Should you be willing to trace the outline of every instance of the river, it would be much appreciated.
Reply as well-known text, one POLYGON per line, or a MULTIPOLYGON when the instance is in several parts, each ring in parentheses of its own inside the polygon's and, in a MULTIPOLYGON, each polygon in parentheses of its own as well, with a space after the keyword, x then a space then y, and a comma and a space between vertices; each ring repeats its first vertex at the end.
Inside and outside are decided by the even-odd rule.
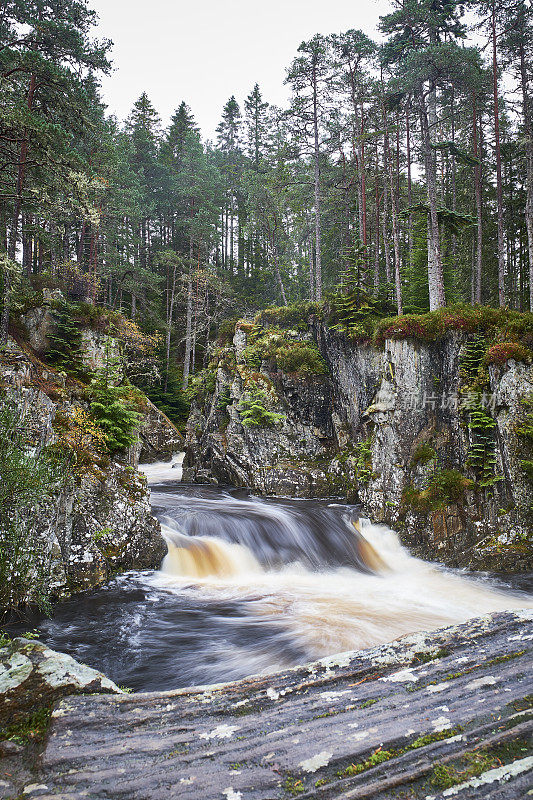
POLYGON ((404 549, 393 531, 360 518, 358 507, 326 500, 265 499, 256 497, 244 490, 180 484, 180 463, 144 466, 152 491, 152 504, 170 548, 159 571, 128 572, 98 590, 55 605, 53 618, 36 621, 39 637, 50 646, 103 671, 116 682, 139 691, 154 691, 233 680, 252 674, 277 670, 338 652, 377 645, 415 631, 432 629, 490 612, 525 606, 529 596, 485 576, 474 577, 414 558, 404 549))

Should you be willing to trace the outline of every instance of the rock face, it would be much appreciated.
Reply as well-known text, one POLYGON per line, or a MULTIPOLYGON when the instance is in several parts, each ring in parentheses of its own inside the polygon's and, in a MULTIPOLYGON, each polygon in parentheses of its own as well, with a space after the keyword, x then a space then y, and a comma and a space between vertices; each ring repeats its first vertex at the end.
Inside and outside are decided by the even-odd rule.
POLYGON ((148 694, 69 697, 61 702, 52 715, 52 725, 40 772, 35 781, 38 796, 52 800, 107 797, 110 791, 126 800, 177 798, 184 800, 269 800, 300 796, 304 798, 439 798, 450 797, 509 800, 525 796, 531 784, 531 686, 526 674, 532 635, 531 611, 492 615, 438 631, 411 635, 374 649, 341 654, 296 669, 222 685, 148 694))
POLYGON ((147 406, 147 411, 144 416, 139 432, 138 462, 143 463, 153 463, 159 461, 170 461, 173 455, 183 447, 183 437, 170 420, 155 406, 148 399, 147 406))
MULTIPOLYGON (((120 570, 158 568, 167 550, 159 525, 152 515, 145 478, 137 472, 134 465, 110 459, 107 463, 75 474, 59 485, 55 494, 32 511, 31 541, 29 545, 38 551, 47 576, 46 581, 53 596, 61 597, 97 586, 120 570)), ((79 404, 68 387, 64 389, 56 383, 64 378, 33 363, 28 354, 10 340, 8 349, 0 359, 1 378, 8 398, 18 410, 30 443, 40 447, 53 443, 55 436, 53 423, 57 414, 67 414, 79 404)))
POLYGON ((99 672, 85 665, 79 663, 67 655, 53 651, 40 642, 22 638, 16 638, 0 648, 0 727, 14 723, 38 709, 49 706, 54 702, 68 695, 83 693, 121 693, 120 689, 109 679, 99 672))
POLYGON ((331 466, 348 493, 355 483, 359 499, 370 517, 399 529, 406 543, 422 556, 477 568, 526 571, 533 565, 531 542, 533 487, 523 467, 527 446, 518 433, 527 406, 533 398, 533 367, 510 360, 502 367, 490 366, 490 384, 483 409, 491 427, 483 440, 482 456, 488 468, 482 476, 469 461, 479 443, 475 428, 468 424, 468 405, 473 399, 462 383, 462 364, 469 346, 468 337, 453 332, 439 342, 422 343, 411 340, 387 340, 382 349, 351 345, 328 330, 318 329, 320 346, 330 366, 334 387, 337 440, 357 443, 354 454, 335 459, 331 466))
MULTIPOLYGON (((121 380, 124 376, 122 348, 118 340, 104 332, 83 327, 80 331, 82 344, 81 349, 81 358, 83 366, 96 375, 112 372, 114 379, 121 380)), ((28 342, 33 351, 39 355, 45 354, 50 345, 50 336, 54 328, 54 302, 61 302, 65 300, 59 288, 53 291, 43 289, 43 302, 23 315, 20 320, 28 338, 28 342)))
POLYGON ((271 410, 285 417, 267 426, 245 427, 239 409, 251 374, 242 361, 247 333, 238 329, 232 346, 220 354, 214 390, 193 407, 187 434, 186 479, 228 481, 263 493, 297 496, 338 496, 361 503, 368 516, 399 529, 405 542, 419 554, 455 565, 486 569, 525 571, 532 567, 533 487, 527 465, 533 457, 530 441, 523 431, 533 406, 533 367, 510 360, 503 366, 491 365, 481 408, 469 390, 467 368, 476 340, 456 331, 435 342, 419 342, 412 339, 387 340, 381 348, 352 342, 316 322, 313 327, 314 338, 330 370, 327 376, 302 376, 268 372, 265 362, 258 375, 273 389, 271 410))
POLYGON ((195 404, 187 425, 187 453, 184 465, 184 478, 225 482, 240 486, 250 486, 261 493, 305 497, 322 496, 328 493, 328 475, 323 463, 332 452, 333 428, 331 417, 332 389, 330 382, 324 376, 318 375, 303 379, 295 375, 269 373, 265 365, 257 372, 246 366, 243 355, 247 342, 246 334, 239 330, 236 334, 233 348, 221 356, 217 371, 214 392, 207 396, 203 406, 195 404), (268 411, 278 417, 271 425, 245 425, 238 410, 251 382, 260 386, 268 405, 268 411))

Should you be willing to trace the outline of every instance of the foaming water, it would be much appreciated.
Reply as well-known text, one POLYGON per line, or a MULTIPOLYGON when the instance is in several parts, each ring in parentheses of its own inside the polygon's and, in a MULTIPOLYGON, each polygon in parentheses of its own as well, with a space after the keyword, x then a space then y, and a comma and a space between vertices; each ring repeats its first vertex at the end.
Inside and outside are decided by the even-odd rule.
MULTIPOLYGON (((305 541, 299 538, 301 517, 271 506, 264 500, 246 501, 225 497, 222 504, 231 507, 231 517, 219 521, 221 538, 185 535, 179 523, 167 514, 163 528, 169 549, 160 571, 152 576, 153 585, 180 592, 194 580, 194 590, 206 598, 247 603, 251 616, 281 619, 294 641, 311 659, 342 651, 373 646, 409 633, 461 622, 477 615, 524 605, 524 600, 412 557, 402 545, 395 531, 362 520, 354 525, 347 507, 337 506, 333 515, 331 506, 320 510, 319 519, 330 517, 336 521, 333 531, 335 545, 321 564, 320 558, 331 533, 326 527, 316 541, 308 527, 305 541), (254 537, 246 547, 247 528, 236 524, 236 512, 241 504, 245 507, 253 505, 258 516, 276 521, 282 549, 291 546, 293 559, 281 565, 275 556, 268 558, 264 546, 259 547, 258 559, 253 551, 254 537), (229 543, 239 530, 240 544, 229 543)), ((182 524, 190 521, 190 513, 183 518, 181 509, 177 515, 182 524)))
POLYGON ((238 679, 251 674, 281 669, 333 653, 376 645, 409 633, 461 622, 488 612, 531 605, 531 597, 485 578, 474 579, 412 557, 392 531, 359 518, 358 507, 321 500, 258 499, 243 490, 181 485, 174 480, 182 461, 143 467, 152 488, 152 504, 169 547, 160 570, 125 574, 93 593, 57 605, 52 620, 35 620, 46 643, 106 672, 113 680, 141 691, 159 690, 238 679))
POLYGON ((156 484, 168 481, 181 481, 182 477, 182 465, 185 454, 183 451, 174 455, 170 461, 162 462, 147 463, 139 465, 139 471, 146 476, 148 485, 156 484))

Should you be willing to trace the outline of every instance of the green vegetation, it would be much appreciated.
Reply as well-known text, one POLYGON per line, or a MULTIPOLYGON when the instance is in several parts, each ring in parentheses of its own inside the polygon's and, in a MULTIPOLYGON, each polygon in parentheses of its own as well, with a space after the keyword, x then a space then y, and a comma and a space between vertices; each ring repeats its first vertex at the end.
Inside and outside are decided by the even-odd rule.
POLYGON ((237 410, 244 426, 249 427, 255 426, 260 427, 265 427, 272 426, 286 418, 285 415, 273 412, 268 409, 271 399, 265 390, 256 383, 249 382, 246 387, 245 393, 237 406, 237 410))
POLYGON ((484 360, 486 364, 496 364, 501 366, 505 364, 507 360, 512 359, 516 361, 530 363, 532 359, 533 354, 531 350, 515 342, 503 342, 490 346, 486 353, 484 360))
POLYGON ((404 490, 402 496, 402 503, 407 506, 419 512, 425 512, 444 508, 451 503, 464 503, 466 492, 474 488, 474 482, 463 475, 455 469, 447 469, 443 470, 435 470, 430 477, 428 484, 425 489, 416 489, 410 484, 404 490))
POLYGON ((437 455, 435 449, 427 442, 419 444, 416 449, 411 460, 411 467, 423 466, 437 459, 437 455))
POLYGON ((187 390, 186 395, 189 401, 195 400, 201 405, 209 395, 215 391, 216 383, 216 371, 211 368, 206 368, 194 375, 187 390))
POLYGON ((351 764, 345 769, 342 771, 337 773, 339 777, 350 777, 361 773, 379 764, 389 760, 397 754, 393 751, 389 751, 380 749, 371 754, 368 759, 363 762, 351 764))
POLYGON ((272 307, 264 309, 257 314, 254 320, 254 325, 265 326, 270 326, 306 331, 308 330, 310 316, 318 313, 321 307, 320 303, 309 301, 301 301, 287 306, 272 307))
POLYGON ((55 302, 53 309, 53 318, 54 324, 49 336, 50 348, 47 354, 48 360, 59 369, 77 377, 81 376, 86 378, 89 374, 82 361, 82 338, 80 330, 73 317, 71 304, 64 302, 55 302))
POLYGON ((413 658, 412 663, 415 664, 426 663, 443 658, 449 655, 449 651, 445 648, 441 648, 435 652, 415 652, 413 658))
POLYGON ((486 365, 486 356, 488 341, 485 335, 477 333, 469 337, 463 348, 460 363, 461 391, 461 408, 470 434, 470 445, 466 464, 473 469, 476 474, 478 485, 484 489, 502 479, 493 473, 496 462, 494 430, 496 424, 486 407, 490 387, 486 365))
POLYGON ((90 399, 90 410, 93 418, 103 432, 106 446, 111 454, 132 446, 137 440, 137 430, 140 419, 140 415, 132 401, 132 395, 127 387, 109 385, 103 380, 97 380, 91 384, 89 393, 90 399))
POLYGON ((324 306, 323 315, 326 322, 334 329, 346 334, 352 340, 370 342, 380 347, 386 339, 411 339, 428 342, 440 340, 452 331, 482 336, 495 347, 502 348, 493 352, 502 355, 506 352, 510 353, 509 358, 515 358, 520 354, 525 357, 516 360, 530 360, 531 354, 526 344, 533 342, 533 314, 484 306, 474 306, 458 304, 427 313, 407 314, 393 317, 380 314, 378 301, 355 301, 349 313, 346 309, 346 296, 342 295, 342 300, 332 297, 324 306))
POLYGON ((305 791, 305 787, 301 779, 296 778, 291 776, 287 776, 283 784, 283 788, 286 794, 290 796, 297 796, 305 791))
POLYGON ((5 740, 13 741, 17 744, 24 746, 33 742, 39 742, 43 740, 50 724, 51 718, 51 706, 46 706, 25 715, 15 721, 0 728, 0 741, 5 740))
POLYGON ((310 341, 302 341, 290 336, 283 330, 279 328, 262 328, 255 325, 248 332, 249 342, 244 351, 244 360, 250 368, 259 370, 264 361, 269 372, 275 372, 279 371, 300 376, 322 375, 328 372, 326 363, 320 354, 315 343, 310 341))
POLYGON ((501 766, 525 755, 530 752, 529 743, 522 739, 518 739, 511 742, 507 742, 493 747, 476 750, 467 753, 455 762, 450 764, 436 764, 432 771, 430 778, 431 786, 439 790, 444 790, 478 776, 487 771, 501 766))
POLYGON ((363 486, 368 484, 372 476, 372 465, 371 442, 371 436, 367 439, 360 442, 354 447, 355 467, 358 485, 359 484, 363 486))

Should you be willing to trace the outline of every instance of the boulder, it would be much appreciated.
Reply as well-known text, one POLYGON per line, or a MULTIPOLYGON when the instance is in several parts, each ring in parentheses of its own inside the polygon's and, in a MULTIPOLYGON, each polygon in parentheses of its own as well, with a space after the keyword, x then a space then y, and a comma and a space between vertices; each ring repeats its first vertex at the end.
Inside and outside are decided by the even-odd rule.
POLYGON ((49 706, 55 701, 72 694, 109 693, 123 693, 113 682, 98 671, 76 661, 72 657, 52 650, 39 641, 22 638, 15 638, 0 648, 0 726, 16 722, 34 711, 49 706))

